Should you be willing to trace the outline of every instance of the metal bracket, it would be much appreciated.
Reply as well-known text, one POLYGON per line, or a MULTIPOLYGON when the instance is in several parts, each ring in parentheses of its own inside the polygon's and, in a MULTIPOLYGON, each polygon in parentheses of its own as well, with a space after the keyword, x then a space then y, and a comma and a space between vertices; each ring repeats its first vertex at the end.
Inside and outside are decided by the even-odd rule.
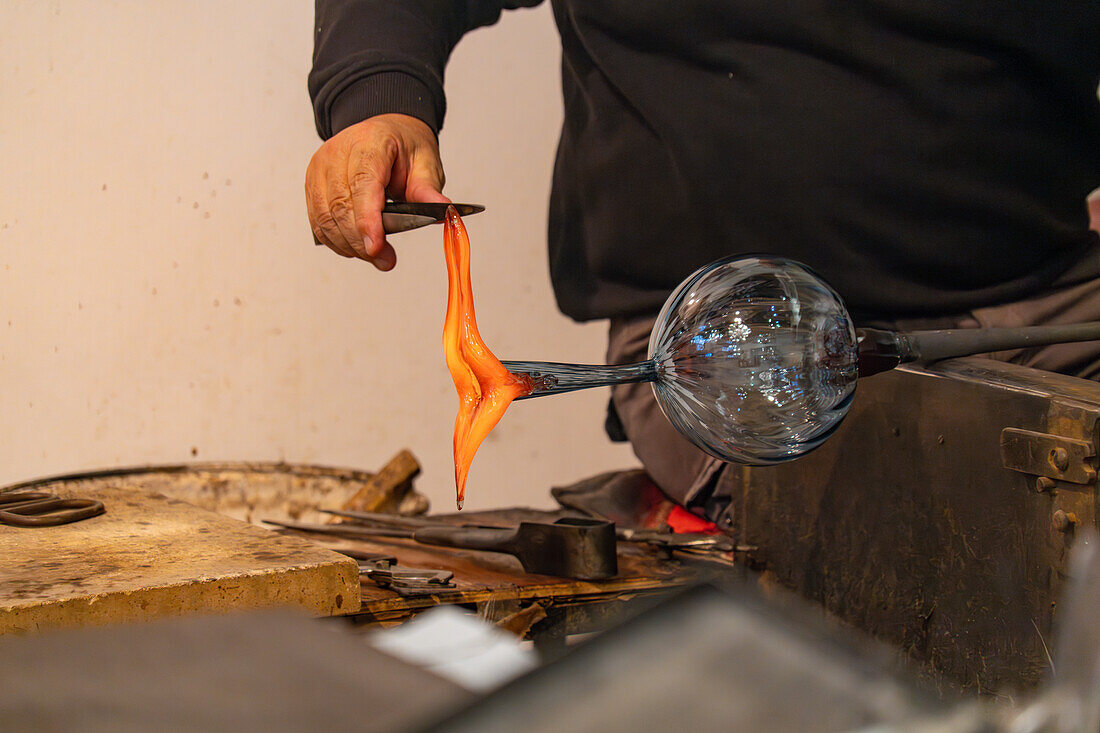
POLYGON ((1096 468, 1091 464, 1096 452, 1091 442, 1016 428, 1006 428, 1001 431, 1000 443, 1003 466, 1008 469, 1036 476, 1045 477, 1076 484, 1093 484, 1096 479, 1096 468))

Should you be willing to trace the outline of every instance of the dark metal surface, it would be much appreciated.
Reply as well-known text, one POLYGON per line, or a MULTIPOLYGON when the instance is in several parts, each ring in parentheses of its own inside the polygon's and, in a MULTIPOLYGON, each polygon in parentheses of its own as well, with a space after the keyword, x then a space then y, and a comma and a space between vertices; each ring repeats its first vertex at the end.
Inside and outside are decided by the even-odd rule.
POLYGON ((286 521, 264 520, 276 526, 303 532, 355 538, 383 537, 408 538, 424 544, 509 554, 517 558, 526 572, 587 580, 600 580, 614 577, 617 572, 617 550, 615 530, 613 523, 594 519, 565 517, 552 522, 522 522, 515 528, 460 526, 446 524, 388 527, 364 527, 345 524, 317 525, 286 521))
POLYGON ((614 577, 617 572, 617 552, 614 525, 606 521, 578 518, 563 518, 552 523, 522 522, 515 530, 490 528, 437 526, 417 529, 412 536, 418 542, 466 549, 504 552, 518 558, 526 572, 587 580, 598 580, 614 577))
POLYGON ((1005 428, 1053 436, 1072 445, 1096 445, 1100 411, 1100 384, 978 358, 966 358, 926 367, 904 367, 860 382, 851 413, 832 441, 794 463, 770 467, 729 467, 717 490, 729 503, 728 528, 738 542, 759 546, 757 557, 784 583, 851 623, 901 647, 947 684, 984 692, 1009 692, 1035 684, 1049 667, 1050 632, 1077 527, 1096 524, 1096 484, 1073 483, 1044 463, 1014 460, 1007 469, 1001 453, 1005 428), (1021 471, 1039 470, 1041 477, 1021 471))

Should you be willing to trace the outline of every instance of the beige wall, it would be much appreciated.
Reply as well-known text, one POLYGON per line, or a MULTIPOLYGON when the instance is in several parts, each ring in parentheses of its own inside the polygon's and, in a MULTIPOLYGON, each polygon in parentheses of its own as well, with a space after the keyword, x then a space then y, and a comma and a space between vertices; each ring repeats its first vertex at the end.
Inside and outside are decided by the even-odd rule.
MULTIPOLYGON (((374 469, 400 448, 409 447, 425 465, 420 485, 442 511, 453 505, 450 436, 456 401, 440 350, 445 276, 438 228, 400 236, 398 269, 387 275, 313 247, 302 209, 302 172, 317 142, 305 89, 311 42, 312 2, 259 0, 244 2, 54 2, 4 2, 0 11, 0 315, 0 484, 60 472, 132 464, 202 460, 288 460, 374 469)), ((548 7, 507 14, 498 26, 476 32, 462 42, 448 71, 450 112, 441 141, 452 198, 487 204, 488 212, 469 220, 479 318, 485 340, 504 358, 602 361, 604 325, 575 326, 554 310, 545 263, 545 203, 560 114, 557 40, 548 7)), ((548 486, 635 462, 627 447, 609 445, 601 430, 605 392, 599 391, 519 403, 481 450, 471 475, 468 507, 516 504, 549 505, 548 486)))

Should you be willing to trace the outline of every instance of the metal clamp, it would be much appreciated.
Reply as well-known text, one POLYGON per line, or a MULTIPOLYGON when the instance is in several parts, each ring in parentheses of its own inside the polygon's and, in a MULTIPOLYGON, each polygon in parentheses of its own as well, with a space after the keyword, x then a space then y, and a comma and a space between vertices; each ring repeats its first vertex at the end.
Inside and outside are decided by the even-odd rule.
POLYGON ((1091 461, 1095 454, 1094 446, 1088 441, 1015 428, 1005 428, 1001 433, 1000 443, 1003 467, 1031 475, 1083 485, 1093 483, 1096 479, 1096 470, 1091 461))

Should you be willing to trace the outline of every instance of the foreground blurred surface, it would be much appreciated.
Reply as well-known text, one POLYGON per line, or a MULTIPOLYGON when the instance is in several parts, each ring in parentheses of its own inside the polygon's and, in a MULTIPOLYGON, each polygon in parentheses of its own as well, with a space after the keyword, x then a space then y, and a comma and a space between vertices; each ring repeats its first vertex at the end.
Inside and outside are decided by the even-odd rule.
MULTIPOLYGON (((1094 731, 1100 707, 1100 643, 1089 627, 1100 587, 1095 535, 1087 537, 1090 552, 1078 554, 1069 609, 1057 652, 1065 671, 1031 701, 994 705, 972 698, 941 698, 917 683, 891 652, 829 622, 788 596, 768 599, 744 587, 698 587, 664 602, 616 628, 578 646, 560 658, 479 697, 429 671, 486 649, 486 633, 451 620, 415 641, 376 641, 387 632, 374 632, 375 645, 398 650, 416 666, 381 653, 343 623, 269 614, 182 620, 0 640, 0 701, 5 727, 21 730, 247 730, 624 731, 645 730, 846 731, 863 730, 941 733, 1094 731)), ((469 688, 488 689, 520 671, 516 654, 504 652, 484 657, 469 688), (494 682, 482 672, 494 664, 499 668, 494 682)))
POLYGON ((361 637, 351 637, 340 628, 283 613, 184 619, 94 630, 61 632, 29 638, 0 640, 0 706, 3 729, 26 731, 80 730, 85 731, 312 731, 331 730, 394 731, 433 717, 471 696, 458 686, 371 648, 361 637))

